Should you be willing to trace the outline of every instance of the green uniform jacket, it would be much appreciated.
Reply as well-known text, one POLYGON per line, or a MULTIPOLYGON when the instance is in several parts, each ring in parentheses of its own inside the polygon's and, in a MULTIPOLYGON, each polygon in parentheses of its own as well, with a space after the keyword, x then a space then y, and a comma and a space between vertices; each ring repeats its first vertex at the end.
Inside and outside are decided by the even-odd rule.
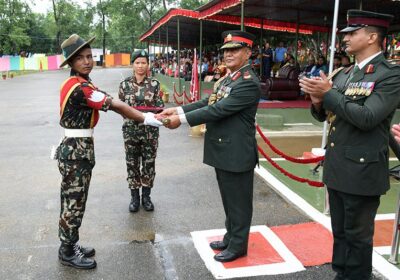
POLYGON ((328 137, 324 166, 323 180, 327 187, 343 192, 351 194, 371 196, 384 194, 389 188, 388 155, 388 146, 391 120, 400 100, 400 67, 388 63, 381 53, 348 80, 352 71, 341 70, 333 79, 333 88, 326 93, 323 99, 323 108, 319 113, 312 107, 312 115, 320 121, 325 121, 328 110, 335 115, 331 120, 331 125, 328 137))
POLYGON ((239 70, 233 77, 229 76, 222 81, 214 93, 209 97, 198 102, 186 105, 182 107, 185 113, 189 125, 193 126, 206 123, 207 130, 205 134, 204 151, 204 163, 216 168, 232 172, 244 172, 253 169, 258 162, 257 143, 255 137, 255 117, 260 96, 260 87, 259 80, 248 64, 239 70))

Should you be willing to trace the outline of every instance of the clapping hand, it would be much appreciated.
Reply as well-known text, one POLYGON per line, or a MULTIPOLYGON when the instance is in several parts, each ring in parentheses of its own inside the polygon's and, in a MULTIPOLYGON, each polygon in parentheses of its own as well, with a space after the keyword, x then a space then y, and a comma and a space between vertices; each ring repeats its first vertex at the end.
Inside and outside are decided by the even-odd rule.
POLYGON ((312 99, 313 104, 316 103, 316 104, 321 103, 324 96, 332 87, 332 82, 328 80, 327 76, 321 70, 320 75, 319 79, 313 78, 309 78, 305 77, 301 79, 300 80, 300 86, 302 91, 310 95, 311 101, 312 99))
POLYGON ((400 124, 395 124, 393 125, 391 130, 394 136, 394 137, 399 144, 400 144, 400 124))

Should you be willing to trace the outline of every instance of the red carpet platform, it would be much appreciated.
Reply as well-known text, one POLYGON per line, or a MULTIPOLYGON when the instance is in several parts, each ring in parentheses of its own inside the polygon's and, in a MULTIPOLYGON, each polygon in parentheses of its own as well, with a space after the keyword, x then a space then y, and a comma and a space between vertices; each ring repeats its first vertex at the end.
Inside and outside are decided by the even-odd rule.
POLYGON ((274 100, 268 101, 270 100, 260 100, 258 107, 259 109, 278 108, 310 108, 311 104, 311 100, 298 99, 300 100, 292 100, 284 101, 274 100))

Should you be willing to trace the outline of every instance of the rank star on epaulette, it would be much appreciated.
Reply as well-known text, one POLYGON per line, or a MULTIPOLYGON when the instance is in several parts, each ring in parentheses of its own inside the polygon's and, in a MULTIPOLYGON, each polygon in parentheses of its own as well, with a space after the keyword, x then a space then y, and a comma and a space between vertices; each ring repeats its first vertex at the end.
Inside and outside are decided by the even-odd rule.
POLYGON ((251 77, 250 73, 248 72, 250 71, 245 71, 244 74, 243 78, 246 79, 250 79, 251 77))
POLYGON ((233 81, 237 80, 241 75, 241 72, 239 71, 232 77, 232 81, 233 81))
POLYGON ((369 74, 374 72, 374 65, 373 64, 369 64, 366 69, 365 72, 365 74, 369 74))

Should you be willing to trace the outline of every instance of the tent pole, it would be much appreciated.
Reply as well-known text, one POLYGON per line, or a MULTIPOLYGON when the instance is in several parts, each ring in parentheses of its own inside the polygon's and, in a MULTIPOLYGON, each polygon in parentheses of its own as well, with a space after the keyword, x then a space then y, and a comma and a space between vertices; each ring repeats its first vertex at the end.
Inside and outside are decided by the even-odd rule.
MULTIPOLYGON (((204 21, 200 20, 200 36, 199 53, 199 59, 197 65, 198 67, 200 64, 200 72, 198 76, 199 82, 199 99, 201 99, 201 73, 202 55, 202 50, 203 44, 202 46, 203 36, 203 22, 204 21)), ((198 71, 199 66, 197 69, 192 69, 192 71, 198 71)))
MULTIPOLYGON (((333 69, 333 60, 335 52, 336 38, 336 33, 338 17, 339 5, 340 0, 335 0, 334 12, 332 29, 331 40, 330 56, 329 67, 329 73, 332 73, 333 69)), ((323 136, 321 146, 322 149, 324 149, 326 145, 327 141, 327 137, 328 125, 327 121, 324 122, 323 132, 323 136)), ((328 214, 329 212, 329 200, 328 193, 326 187, 325 188, 325 197, 324 214, 328 214)))
POLYGON ((299 27, 300 13, 298 9, 297 8, 297 13, 296 28, 295 47, 295 61, 298 62, 298 48, 299 32, 299 27))
POLYGON ((246 0, 241 0, 241 31, 244 31, 244 1, 246 0))
MULTIPOLYGON (((338 17, 339 4, 340 0, 335 0, 334 16, 333 20, 331 42, 330 56, 329 67, 329 72, 330 74, 333 70, 333 60, 335 52, 336 38, 336 33, 338 17)), ((321 146, 321 148, 325 148, 327 140, 327 134, 326 136, 327 128, 327 123, 325 120, 324 125, 324 131, 321 146)))
POLYGON ((261 19, 261 29, 260 44, 259 55, 261 55, 260 62, 260 78, 264 77, 263 76, 263 25, 264 21, 262 17, 261 19))
POLYGON ((168 23, 167 21, 166 28, 167 28, 166 31, 166 50, 167 56, 166 54, 167 60, 167 66, 168 68, 169 58, 169 51, 168 53, 169 47, 169 32, 168 23))
POLYGON ((159 34, 159 51, 161 57, 161 27, 160 25, 159 34))
MULTIPOLYGON (((180 95, 181 93, 181 87, 180 70, 180 21, 178 17, 177 19, 177 42, 178 46, 177 55, 178 79, 178 89, 180 95)), ((184 102, 184 97, 183 99, 183 104, 184 102)))

